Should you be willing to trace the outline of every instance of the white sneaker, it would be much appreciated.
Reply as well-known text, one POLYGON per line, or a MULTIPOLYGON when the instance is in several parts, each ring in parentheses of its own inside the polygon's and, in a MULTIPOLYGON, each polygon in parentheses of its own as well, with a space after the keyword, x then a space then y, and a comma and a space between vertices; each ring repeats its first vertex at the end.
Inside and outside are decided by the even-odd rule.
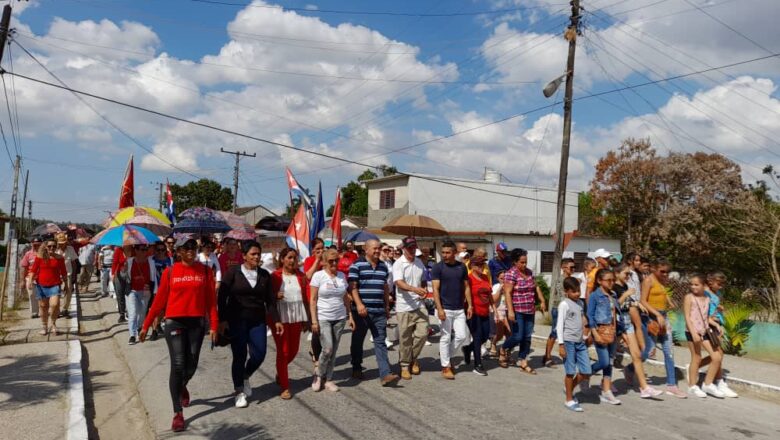
POLYGON ((242 392, 240 392, 236 395, 235 400, 235 407, 240 408, 246 408, 248 405, 247 396, 242 392))
POLYGON ((608 392, 602 392, 599 397, 601 402, 603 403, 607 403, 613 405, 620 405, 622 402, 614 396, 614 394, 610 391, 606 391, 608 392))
POLYGON ((688 394, 701 398, 706 398, 707 394, 703 391, 702 391, 700 387, 696 385, 689 387, 688 392, 688 394))
POLYGON ((426 340, 425 342, 425 346, 430 346, 433 344, 430 341, 426 340))
POLYGON ((701 387, 703 392, 717 398, 725 398, 726 396, 725 394, 718 389, 718 387, 711 383, 709 384, 705 384, 701 387))
POLYGON ((394 345, 393 342, 388 339, 386 339, 386 343, 385 343, 387 347, 387 348, 391 348, 394 345))
POLYGON ((252 396, 252 388, 249 379, 245 379, 243 385, 243 392, 246 396, 248 398, 252 396))
POLYGON ((732 390, 725 381, 726 380, 721 379, 721 380, 717 382, 716 386, 726 397, 731 398, 737 398, 739 397, 737 393, 732 390))

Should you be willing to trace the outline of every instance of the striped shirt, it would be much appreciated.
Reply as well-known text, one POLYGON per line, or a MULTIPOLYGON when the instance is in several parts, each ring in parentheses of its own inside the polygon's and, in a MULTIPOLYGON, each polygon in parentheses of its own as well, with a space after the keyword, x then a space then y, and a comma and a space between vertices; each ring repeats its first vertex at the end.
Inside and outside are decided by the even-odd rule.
MULTIPOLYGON (((363 257, 350 266, 348 279, 349 283, 356 282, 360 297, 368 312, 377 313, 385 313, 385 300, 384 302, 385 291, 389 278, 389 273, 386 264, 378 260, 375 267, 363 257)), ((353 302, 353 309, 356 307, 353 302)))
POLYGON ((522 278, 520 273, 517 267, 513 267, 505 273, 505 283, 513 285, 512 296, 512 303, 514 311, 518 313, 529 314, 535 313, 535 304, 536 284, 531 270, 526 268, 525 273, 526 278, 522 278))

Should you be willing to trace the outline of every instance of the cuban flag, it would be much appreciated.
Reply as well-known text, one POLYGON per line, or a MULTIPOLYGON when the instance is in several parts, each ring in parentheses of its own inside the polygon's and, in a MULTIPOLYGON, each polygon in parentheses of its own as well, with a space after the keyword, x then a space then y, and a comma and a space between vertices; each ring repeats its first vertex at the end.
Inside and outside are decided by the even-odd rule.
POLYGON ((310 246, 314 241, 317 236, 325 227, 325 221, 324 208, 322 196, 322 189, 321 182, 319 182, 319 188, 317 198, 317 202, 315 207, 313 207, 313 212, 311 225, 310 232, 310 246))
POLYGON ((169 183, 166 179, 166 196, 165 213, 171 224, 175 225, 176 221, 175 220, 175 208, 172 194, 169 183))
POLYGON ((301 187, 287 166, 286 168, 286 175, 289 191, 293 194, 297 195, 305 203, 307 207, 312 207, 313 205, 311 200, 304 190, 302 186, 301 187))
POLYGON ((310 254, 309 250, 310 236, 309 220, 307 214, 308 209, 301 203, 286 233, 286 243, 292 248, 297 250, 301 258, 307 258, 310 254))

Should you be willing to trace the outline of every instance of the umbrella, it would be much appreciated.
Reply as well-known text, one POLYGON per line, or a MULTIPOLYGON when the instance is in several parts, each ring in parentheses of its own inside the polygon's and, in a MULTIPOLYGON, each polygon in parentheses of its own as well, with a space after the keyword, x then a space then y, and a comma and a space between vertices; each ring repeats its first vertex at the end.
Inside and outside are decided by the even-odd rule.
POLYGON ((104 226, 108 228, 128 223, 147 228, 144 224, 138 223, 130 223, 131 219, 142 216, 149 216, 158 221, 154 223, 149 223, 149 225, 154 226, 161 224, 164 225, 170 225, 170 220, 161 212, 155 209, 147 207, 128 207, 112 213, 105 221, 104 226))
POLYGON ((52 235, 57 233, 62 232, 62 229, 54 223, 46 223, 39 226, 34 229, 32 233, 33 236, 41 236, 52 235))
POLYGON ((127 220, 123 224, 141 227, 149 230, 159 236, 167 236, 172 232, 172 228, 167 223, 163 223, 156 217, 146 214, 133 217, 127 220))
POLYGON ((253 228, 249 229, 245 228, 236 228, 238 229, 233 229, 226 234, 226 238, 232 238, 238 240, 257 240, 257 234, 253 228))
POLYGON ((158 237, 151 231, 141 227, 130 225, 122 225, 104 230, 92 238, 91 242, 98 245, 107 245, 122 246, 129 245, 150 244, 160 241, 158 237))
POLYGON ((447 235, 447 232, 442 225, 435 220, 429 217, 420 215, 404 215, 387 223, 382 229, 384 231, 401 235, 414 236, 434 237, 447 235))
POLYGON ((213 233, 223 233, 231 230, 231 227, 226 223, 224 219, 217 211, 204 207, 194 207, 183 211, 179 216, 180 220, 174 228, 174 232, 186 232, 202 234, 213 233))
POLYGON ((369 240, 380 240, 375 234, 368 232, 363 229, 359 229, 361 230, 354 231, 348 234, 344 239, 344 241, 352 241, 357 243, 360 242, 365 242, 369 240))
POLYGON ((234 213, 227 211, 216 211, 224 220, 231 229, 226 235, 227 238, 232 238, 238 240, 253 240, 257 238, 254 226, 247 223, 244 218, 234 213))

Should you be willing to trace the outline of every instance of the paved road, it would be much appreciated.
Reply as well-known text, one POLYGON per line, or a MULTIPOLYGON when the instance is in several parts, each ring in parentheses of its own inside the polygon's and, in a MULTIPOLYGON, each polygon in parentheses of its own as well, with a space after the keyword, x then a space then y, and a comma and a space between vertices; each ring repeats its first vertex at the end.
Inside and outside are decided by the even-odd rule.
MULTIPOLYGON (((294 398, 288 402, 277 398, 279 388, 273 383, 275 351, 271 337, 266 362, 253 378, 254 392, 249 409, 234 409, 229 369, 231 356, 228 349, 204 349, 199 370, 191 384, 192 406, 184 411, 189 430, 181 436, 169 431, 172 413, 167 384, 169 367, 167 350, 163 340, 132 346, 126 346, 127 332, 116 332, 114 336, 132 373, 126 380, 135 382, 148 415, 149 426, 157 437, 232 439, 291 438, 341 439, 346 438, 424 438, 439 439, 504 438, 701 439, 780 438, 780 405, 748 397, 729 400, 679 400, 670 396, 654 401, 642 401, 634 391, 625 394, 626 386, 619 372, 617 384, 623 404, 617 407, 599 404, 596 394, 579 396, 586 412, 575 415, 562 406, 562 367, 540 370, 538 376, 530 376, 515 368, 501 369, 492 361, 488 361, 489 377, 480 377, 461 367, 455 381, 450 382, 440 378, 437 345, 426 347, 422 357, 423 374, 394 388, 381 388, 376 380, 377 370, 367 339, 366 376, 371 379, 360 382, 351 380, 348 354, 349 332, 345 332, 339 352, 336 379, 342 389, 340 393, 314 392, 309 388, 311 366, 303 346, 290 371, 294 398)), ((115 324, 116 315, 108 312, 101 320, 107 327, 115 324)), ((102 299, 99 304, 105 312, 114 310, 110 299, 102 299)), ((391 360, 397 360, 397 351, 391 351, 391 360)))

